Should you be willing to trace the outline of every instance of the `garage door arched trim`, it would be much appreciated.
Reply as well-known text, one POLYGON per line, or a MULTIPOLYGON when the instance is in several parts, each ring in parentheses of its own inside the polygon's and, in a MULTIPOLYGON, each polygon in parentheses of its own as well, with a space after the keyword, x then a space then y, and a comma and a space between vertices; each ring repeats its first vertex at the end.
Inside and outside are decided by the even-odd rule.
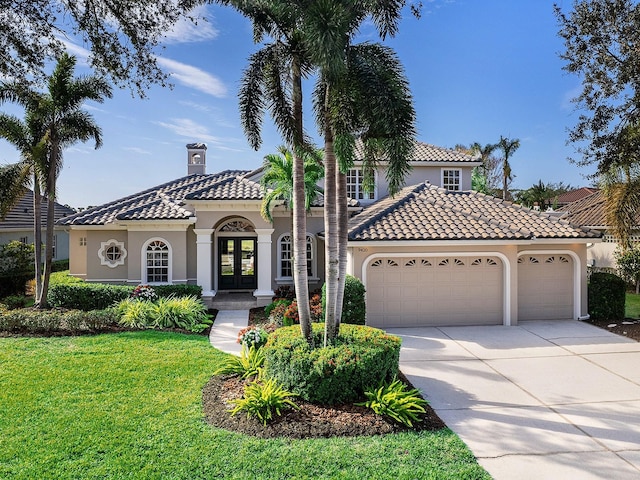
POLYGON ((448 256, 465 257, 491 256, 500 258, 503 265, 503 326, 511 326, 511 285, 510 281, 511 275, 511 268, 509 260, 503 253, 491 251, 461 252, 450 252, 425 253, 374 253, 365 258, 362 264, 361 271, 361 277, 366 289, 367 285, 367 267, 374 261, 379 258, 397 258, 406 257, 423 258, 448 256))
POLYGON ((581 319, 581 275, 580 266, 581 264, 579 256, 574 252, 570 250, 527 250, 518 252, 518 258, 527 255, 567 255, 571 257, 573 261, 573 319, 581 319))

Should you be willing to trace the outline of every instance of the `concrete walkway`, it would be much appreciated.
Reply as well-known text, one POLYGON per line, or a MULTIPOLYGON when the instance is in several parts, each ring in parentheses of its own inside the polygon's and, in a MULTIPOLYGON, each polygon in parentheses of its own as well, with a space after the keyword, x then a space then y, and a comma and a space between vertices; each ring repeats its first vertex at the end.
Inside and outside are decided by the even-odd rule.
POLYGON ((216 348, 224 352, 240 355, 241 349, 241 345, 237 342, 238 332, 248 325, 249 314, 249 310, 219 310, 210 332, 210 343, 216 348))
POLYGON ((416 328, 392 329, 388 331, 403 338, 400 362, 401 369, 415 386, 420 389, 441 418, 465 441, 485 469, 496 479, 640 479, 640 343, 621 337, 585 323, 576 321, 525 322, 521 326, 416 328))

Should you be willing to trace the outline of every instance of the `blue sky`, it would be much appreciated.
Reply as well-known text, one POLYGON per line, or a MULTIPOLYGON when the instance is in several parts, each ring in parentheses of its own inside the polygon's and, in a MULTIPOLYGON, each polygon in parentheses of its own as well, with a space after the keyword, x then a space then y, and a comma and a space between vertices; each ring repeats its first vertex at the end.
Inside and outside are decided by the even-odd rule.
MULTIPOLYGON (((421 20, 406 14, 397 37, 386 42, 397 51, 409 78, 417 112, 418 140, 449 148, 459 143, 496 143, 501 135, 522 141, 511 160, 515 188, 526 188, 537 182, 565 182, 578 187, 591 183, 583 177, 591 171, 567 162, 575 149, 566 145, 567 129, 575 124, 578 114, 569 100, 579 92, 581 80, 564 72, 558 54, 563 49, 551 0, 426 0, 421 20)), ((209 20, 195 27, 184 23, 168 36, 165 48, 158 52, 163 69, 172 73, 173 90, 153 86, 145 100, 134 98, 128 90, 116 90, 113 98, 102 104, 86 104, 103 130, 103 148, 94 151, 92 143, 80 144, 66 151, 59 183, 58 201, 76 207, 105 203, 186 174, 186 143, 203 141, 208 144, 207 172, 229 169, 253 169, 282 142, 268 116, 264 127, 262 148, 256 153, 248 146, 240 125, 237 100, 238 83, 249 55, 257 49, 252 40, 250 23, 232 10, 208 5, 197 12, 209 20)), ((17 154, 10 144, 0 140, 0 164, 15 161, 17 154)), ((79 59, 78 73, 89 72, 82 64, 87 52, 81 44, 69 44, 79 59)), ((361 40, 374 40, 374 32, 370 25, 363 26, 361 40)), ((320 142, 310 114, 305 127, 320 142)), ((21 115, 21 111, 4 104, 0 109, 21 115)), ((557 0, 563 10, 572 7, 569 0, 557 0)))

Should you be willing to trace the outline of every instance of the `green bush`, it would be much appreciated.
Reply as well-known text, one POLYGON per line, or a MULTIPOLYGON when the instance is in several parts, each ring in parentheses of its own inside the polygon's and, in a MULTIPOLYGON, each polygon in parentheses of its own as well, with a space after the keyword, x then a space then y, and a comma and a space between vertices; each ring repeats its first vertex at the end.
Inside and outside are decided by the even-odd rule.
POLYGON ((152 286, 159 298, 160 297, 165 297, 176 296, 174 297, 193 296, 198 298, 198 299, 202 297, 202 287, 198 285, 184 284, 176 284, 174 285, 156 285, 152 286))
POLYGON ((266 380, 256 380, 245 386, 244 396, 240 399, 231 400, 235 406, 231 411, 231 417, 242 411, 247 412, 247 417, 257 417, 265 426, 269 420, 273 420, 274 415, 280 416, 283 410, 287 408, 300 409, 290 398, 295 395, 287 391, 273 379, 266 380))
POLYGON ((69 269, 69 259, 63 259, 65 260, 60 260, 52 261, 51 267, 51 271, 53 272, 57 272, 68 271, 69 269))
POLYGON ((201 300, 191 296, 185 297, 160 297, 156 302, 131 298, 127 298, 119 302, 116 307, 122 325, 132 328, 182 328, 194 332, 201 332, 213 323, 208 317, 206 307, 201 300))
MULTIPOLYGON (((350 402, 363 398, 365 390, 370 386, 394 378, 397 373, 401 340, 380 330, 371 327, 352 325, 342 325, 334 346, 311 349, 302 337, 298 326, 280 328, 271 334, 265 346, 265 377, 275 379, 284 387, 308 401, 323 404, 336 404, 350 402)), ((324 324, 313 324, 313 335, 316 346, 321 344, 324 324)))
POLYGON ((6 308, 10 310, 22 308, 26 307, 30 299, 22 295, 11 295, 2 299, 2 303, 6 306, 6 308))
POLYGON ((6 244, 0 245, 0 298, 12 295, 25 295, 26 282, 34 277, 34 246, 17 241, 12 241, 6 244))
POLYGON ((254 376, 258 376, 264 364, 265 359, 264 350, 259 347, 252 346, 248 348, 242 347, 241 356, 229 355, 219 368, 212 374, 217 375, 239 375, 243 378, 248 378, 254 376))
MULTIPOLYGON (((365 288, 363 283, 357 278, 351 275, 347 275, 345 279, 345 285, 342 309, 341 323, 360 325, 365 325, 366 317, 366 311, 365 288)), ((326 283, 322 289, 322 311, 325 311, 326 299, 326 283)))
POLYGON ((73 333, 80 332, 98 332, 113 326, 117 324, 117 315, 114 310, 110 309, 95 311, 86 311, 72 310, 68 311, 52 310, 17 309, 0 313, 0 330, 12 332, 42 333, 57 332, 61 331, 73 333))
POLYGON ((129 297, 134 288, 130 286, 118 285, 110 285, 95 283, 84 283, 58 284, 51 285, 48 296, 48 301, 53 307, 84 310, 87 311, 105 309, 129 297))
POLYGON ((428 402, 420 397, 419 391, 416 389, 408 390, 408 386, 397 379, 395 379, 391 384, 383 384, 379 388, 365 392, 367 400, 356 405, 362 405, 372 409, 377 414, 389 417, 396 421, 409 427, 412 427, 414 422, 418 420, 420 414, 424 414, 426 411, 424 407, 428 402))
POLYGON ((626 282, 621 278, 615 275, 608 273, 597 272, 592 274, 588 286, 588 308, 589 314, 593 319, 606 320, 619 320, 625 318, 625 304, 626 282))
POLYGON ((54 285, 63 284, 74 284, 85 283, 83 279, 69 275, 69 270, 63 270, 65 271, 52 272, 50 279, 50 286, 54 285))

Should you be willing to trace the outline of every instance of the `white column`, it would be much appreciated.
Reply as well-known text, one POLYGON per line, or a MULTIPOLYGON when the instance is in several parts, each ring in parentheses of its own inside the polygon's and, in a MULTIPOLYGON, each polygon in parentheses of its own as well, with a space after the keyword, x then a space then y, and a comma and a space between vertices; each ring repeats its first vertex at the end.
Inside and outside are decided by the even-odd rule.
POLYGON ((197 282, 202 288, 202 293, 203 297, 213 297, 217 293, 213 291, 212 278, 212 269, 213 265, 212 258, 212 239, 213 229, 194 229, 194 232, 197 236, 196 244, 197 246, 196 252, 197 258, 197 282))
POLYGON ((257 256, 258 260, 257 271, 257 289, 253 293, 257 300, 257 305, 260 306, 268 305, 271 301, 274 294, 272 287, 272 235, 275 229, 256 229, 257 239, 257 256))

